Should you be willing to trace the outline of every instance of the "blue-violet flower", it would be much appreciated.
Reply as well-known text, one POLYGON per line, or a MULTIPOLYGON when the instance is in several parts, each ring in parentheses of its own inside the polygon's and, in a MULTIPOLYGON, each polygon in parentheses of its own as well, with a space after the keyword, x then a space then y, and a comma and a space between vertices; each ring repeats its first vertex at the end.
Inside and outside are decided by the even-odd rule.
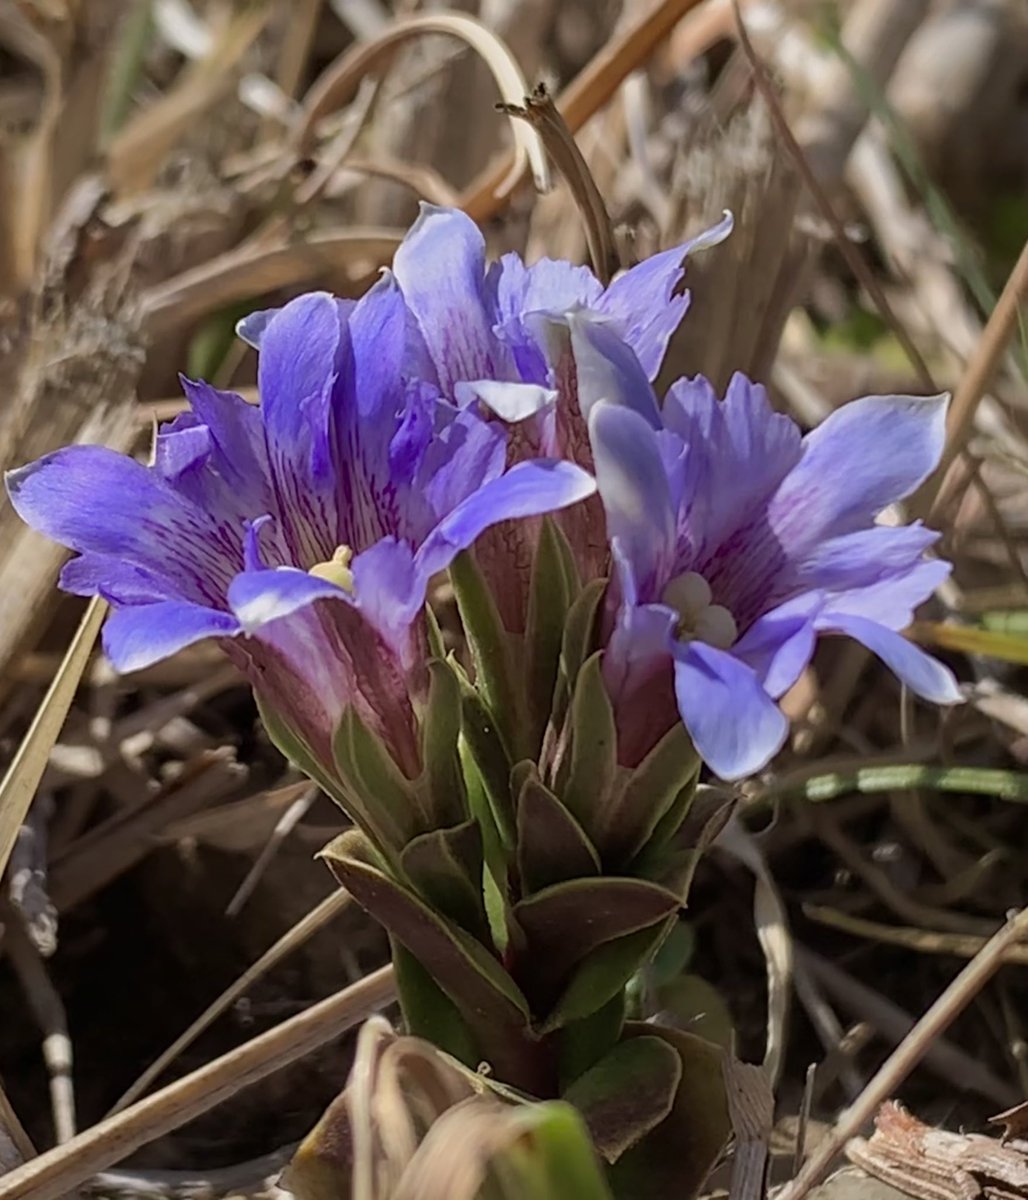
POLYGON ((636 760, 669 725, 661 679, 673 686, 678 711, 701 756, 720 777, 734 779, 761 769, 780 747, 787 735, 787 721, 776 703, 810 661, 818 634, 847 634, 871 650, 922 698, 945 704, 961 698, 950 670, 900 635, 916 608, 950 572, 949 564, 924 555, 939 536, 918 523, 894 528, 874 521, 883 510, 913 492, 937 465, 944 444, 945 397, 873 396, 850 402, 805 437, 791 418, 773 411, 763 388, 736 373, 721 401, 703 377, 678 380, 660 408, 642 366, 600 326, 573 317, 581 405, 589 427, 598 487, 605 510, 614 563, 614 607, 603 669, 619 723, 619 753, 636 760))
POLYGON ((590 475, 571 463, 540 460, 507 468, 504 426, 449 403, 431 376, 421 376, 411 319, 395 280, 387 275, 358 303, 313 293, 250 321, 250 336, 259 341, 259 407, 201 382, 183 381, 191 409, 158 432, 152 467, 101 447, 70 446, 7 475, 12 504, 27 523, 78 553, 64 568, 60 584, 72 594, 104 596, 115 608, 104 629, 104 649, 119 670, 136 670, 202 639, 216 637, 265 701, 301 737, 319 762, 331 763, 332 734, 349 705, 383 740, 402 769, 413 777, 419 766, 413 703, 424 685, 425 635, 423 609, 428 581, 494 522, 543 513, 579 501, 596 490, 590 475))

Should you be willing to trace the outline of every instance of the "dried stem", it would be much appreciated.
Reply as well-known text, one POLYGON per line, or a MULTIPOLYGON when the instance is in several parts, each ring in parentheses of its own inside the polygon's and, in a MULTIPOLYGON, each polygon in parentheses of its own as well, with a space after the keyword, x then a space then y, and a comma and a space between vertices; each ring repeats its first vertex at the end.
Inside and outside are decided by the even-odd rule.
POLYGON ((1028 910, 1023 910, 1007 921, 976 957, 956 978, 922 1017, 828 1134, 819 1144, 798 1175, 782 1192, 780 1200, 802 1200, 826 1175, 833 1161, 850 1139, 855 1136, 883 1102, 891 1096, 923 1058, 937 1038, 978 994, 1002 964, 1008 950, 1028 935, 1028 910))

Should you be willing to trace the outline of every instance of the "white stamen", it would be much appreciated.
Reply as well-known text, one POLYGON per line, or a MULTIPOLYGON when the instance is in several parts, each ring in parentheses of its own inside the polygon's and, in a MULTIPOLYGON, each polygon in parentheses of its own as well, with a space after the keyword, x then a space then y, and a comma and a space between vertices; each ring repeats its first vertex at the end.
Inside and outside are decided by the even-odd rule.
POLYGON ((722 605, 710 605, 698 616, 693 625, 693 631, 695 638, 719 649, 728 649, 736 640, 738 636, 737 624, 729 610, 722 605))
POLYGON ((679 613, 683 620, 691 625, 696 617, 710 605, 712 597, 710 586, 701 574, 690 571, 679 575, 669 581, 662 593, 661 601, 679 613))

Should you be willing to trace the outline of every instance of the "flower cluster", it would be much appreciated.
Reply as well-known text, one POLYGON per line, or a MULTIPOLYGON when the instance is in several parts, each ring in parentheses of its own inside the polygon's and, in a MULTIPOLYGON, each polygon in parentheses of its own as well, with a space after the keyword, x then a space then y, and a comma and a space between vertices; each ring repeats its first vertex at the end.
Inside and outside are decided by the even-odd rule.
POLYGON ((805 436, 750 379, 735 375, 722 399, 702 377, 678 380, 661 399, 652 385, 690 296, 681 286, 687 255, 729 235, 730 217, 699 238, 645 261, 603 287, 588 269, 546 259, 528 266, 514 254, 488 265, 482 233, 461 212, 426 207, 381 279, 357 302, 314 293, 241 321, 239 335, 258 350, 258 403, 185 379, 188 410, 158 432, 150 465, 99 447, 70 446, 8 475, 11 502, 27 523, 75 552, 60 576, 64 590, 111 603, 103 644, 116 668, 134 670, 212 637, 250 679, 270 736, 348 812, 354 823, 323 854, 340 881, 389 931, 407 1025, 474 1069, 485 1059, 499 1080, 538 1097, 566 1095, 585 1112, 616 1094, 618 1168, 652 1181, 679 1170, 678 1083, 696 1069, 697 1040, 628 1023, 629 982, 675 928, 699 851, 717 835, 731 808, 722 791, 697 787, 702 762, 724 780, 760 771, 784 743, 788 724, 776 701, 799 679, 821 634, 850 636, 878 655, 917 695, 942 704, 959 699, 953 675, 900 634, 950 568, 928 554, 936 534, 877 520, 936 468, 944 436, 945 400, 892 396, 855 400, 805 436), (428 602, 431 580, 448 570, 465 637, 449 655, 428 602))
POLYGON ((151 466, 97 447, 68 447, 8 475, 10 499, 26 522, 77 552, 61 576, 67 592, 102 595, 114 606, 103 644, 118 669, 135 670, 203 638, 216 637, 319 758, 330 757, 331 733, 352 706, 410 776, 418 769, 415 710, 427 655, 423 611, 429 579, 480 538, 480 556, 509 629, 524 624, 527 562, 539 523, 524 519, 566 508, 562 524, 583 575, 612 575, 606 608, 604 679, 614 701, 623 762, 637 761, 668 727, 670 687, 695 746, 717 775, 733 779, 763 767, 785 739, 786 721, 775 703, 809 661, 818 633, 848 634, 876 653, 918 694, 943 704, 958 699, 950 672, 898 635, 949 568, 924 556, 936 536, 923 528, 875 525, 876 514, 911 492, 939 461, 945 401, 875 396, 844 407, 805 439, 790 419, 773 411, 762 388, 737 375, 721 400, 702 377, 677 381, 661 405, 651 385, 690 297, 680 286, 687 253, 728 236, 730 217, 700 238, 646 260, 604 288, 587 268, 546 259, 528 267, 514 254, 487 266, 483 235, 461 212, 426 206, 381 281, 357 303, 314 293, 242 321, 239 333, 259 349, 259 407, 201 382, 183 381, 190 410, 159 431, 151 466))

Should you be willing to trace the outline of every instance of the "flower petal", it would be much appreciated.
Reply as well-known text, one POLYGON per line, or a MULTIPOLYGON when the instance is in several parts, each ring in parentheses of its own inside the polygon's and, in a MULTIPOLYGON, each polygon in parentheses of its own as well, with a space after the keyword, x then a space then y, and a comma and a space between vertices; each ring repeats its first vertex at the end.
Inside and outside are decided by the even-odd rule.
POLYGON ((634 352, 649 379, 654 379, 660 370, 669 340, 690 305, 688 292, 674 295, 685 271, 685 260, 693 251, 718 244, 730 235, 733 227, 733 217, 727 211, 717 225, 676 247, 646 259, 614 280, 596 307, 604 313, 617 319, 625 340, 634 352))
POLYGON ((880 526, 830 539, 813 550, 794 570, 799 586, 820 588, 829 593, 826 609, 863 617, 895 630, 904 629, 910 622, 914 610, 950 575, 951 567, 945 561, 924 559, 924 551, 936 541, 939 535, 917 523, 907 527, 889 528, 880 526))
POLYGON ((761 685, 754 671, 729 653, 694 641, 675 645, 675 690, 679 711, 699 754, 715 774, 726 780, 738 779, 756 772, 766 765, 783 744, 788 732, 788 721, 761 685))
POLYGON ((165 579, 169 596, 214 604, 221 603, 225 587, 241 563, 242 530, 222 529, 215 518, 188 501, 156 473, 127 456, 103 447, 78 445, 59 450, 6 475, 6 484, 14 509, 26 523, 53 540, 76 551, 108 555, 147 570, 154 581, 165 579))
POLYGON ((731 648, 731 653, 753 669, 765 691, 777 699, 794 684, 813 656, 816 637, 815 619, 825 604, 821 593, 809 593, 786 602, 759 618, 731 648))
POLYGON ((88 596, 98 595, 115 605, 132 605, 151 604, 170 599, 189 600, 182 592, 175 590, 175 581, 131 563, 116 555, 85 553, 69 560, 62 569, 60 576, 60 588, 73 595, 88 596))
POLYGON ((459 551, 472 545, 483 531, 501 521, 540 515, 564 508, 588 497, 596 491, 596 483, 588 473, 569 462, 537 459, 520 463, 471 494, 440 522, 417 551, 416 560, 419 572, 426 579, 449 564, 459 551))
POLYGON ((515 423, 536 415, 557 400, 558 392, 536 384, 487 380, 479 380, 457 383, 454 395, 458 405, 463 408, 478 399, 496 416, 509 423, 515 423))
POLYGON ((595 307, 603 293, 603 287, 588 268, 545 258, 527 267, 516 254, 508 254, 489 268, 486 283, 497 337, 511 350, 519 377, 523 380, 538 383, 550 381, 552 371, 558 366, 566 340, 554 326, 563 324, 564 314, 576 307, 595 307))
POLYGON ((337 479, 333 461, 332 428, 332 395, 340 375, 352 381, 353 363, 348 329, 336 300, 325 293, 311 293, 291 301, 271 318, 263 331, 258 366, 258 382, 270 469, 273 478, 281 524, 294 561, 306 566, 328 559, 338 543, 337 479))
POLYGON ((117 670, 125 673, 142 669, 174 654, 188 646, 211 637, 234 637, 240 633, 240 626, 232 614, 190 603, 174 601, 162 601, 157 603, 128 606, 116 609, 105 623, 102 640, 105 653, 117 670))
POLYGON ((237 337, 254 349, 259 351, 261 347, 261 340, 268 322, 280 311, 279 307, 262 310, 256 310, 243 317, 236 323, 235 330, 237 337))
POLYGON ((357 556, 351 564, 354 581, 354 595, 361 613, 378 631, 390 647, 409 669, 413 664, 406 660, 410 640, 408 631, 424 604, 428 577, 420 574, 416 568, 414 555, 408 542, 387 537, 357 556))
POLYGON ((595 465, 596 482, 606 515, 608 536, 632 571, 636 592, 642 603, 658 600, 673 562, 675 551, 676 517, 661 452, 659 436, 637 412, 600 400, 590 412, 589 431, 595 465))
POLYGON ((805 555, 823 539, 858 531, 890 504, 912 493, 936 467, 944 445, 947 397, 874 396, 856 400, 837 409, 827 420, 804 439, 803 456, 781 485, 769 504, 769 522, 792 559, 805 555))
POLYGON ((947 667, 899 634, 863 616, 827 612, 818 620, 818 628, 824 632, 845 634, 860 642, 877 656, 913 691, 924 699, 939 704, 957 704, 962 697, 954 676, 947 667))
POLYGON ((407 304, 417 322, 438 376, 438 384, 445 395, 452 395, 454 383, 463 380, 510 377, 513 369, 509 351, 495 338, 485 296, 485 243, 479 228, 463 212, 422 203, 419 216, 395 254, 393 268, 407 304))
POLYGON ((414 511, 409 511, 406 534, 413 543, 419 544, 434 526, 469 496, 503 472, 506 459, 506 440, 504 428, 496 422, 483 420, 471 411, 466 410, 453 416, 451 422, 439 430, 423 456, 414 483, 413 494, 424 499, 425 517, 431 524, 423 528, 414 523, 414 511))
POLYGON ((702 376, 680 379, 670 387, 663 409, 663 420, 689 447, 686 525, 695 560, 705 564, 735 533, 749 523, 801 457, 801 434, 791 418, 773 411, 764 388, 736 372, 728 385, 724 401, 719 401, 710 383, 702 376))
POLYGON ((652 387, 636 356, 610 325, 583 311, 571 311, 566 318, 571 334, 571 342, 577 375, 578 401, 582 416, 587 419, 594 404, 603 401, 637 412, 654 430, 661 427, 660 411, 652 387))
POLYGON ((290 567, 282 567, 273 569, 245 571, 237 575, 228 589, 228 601, 244 632, 252 634, 268 623, 289 616, 321 599, 338 599, 353 604, 353 597, 330 581, 290 567))

